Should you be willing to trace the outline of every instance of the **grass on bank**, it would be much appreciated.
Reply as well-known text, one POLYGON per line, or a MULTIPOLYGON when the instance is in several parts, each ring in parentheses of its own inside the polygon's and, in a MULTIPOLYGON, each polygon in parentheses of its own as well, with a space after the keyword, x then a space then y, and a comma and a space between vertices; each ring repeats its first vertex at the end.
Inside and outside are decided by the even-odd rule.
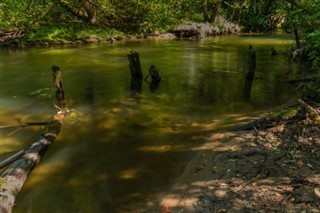
POLYGON ((27 36, 26 41, 47 41, 64 40, 75 41, 81 39, 92 37, 103 40, 108 38, 120 36, 124 36, 124 33, 112 28, 101 28, 85 26, 80 26, 75 27, 71 26, 43 26, 35 30, 27 36))

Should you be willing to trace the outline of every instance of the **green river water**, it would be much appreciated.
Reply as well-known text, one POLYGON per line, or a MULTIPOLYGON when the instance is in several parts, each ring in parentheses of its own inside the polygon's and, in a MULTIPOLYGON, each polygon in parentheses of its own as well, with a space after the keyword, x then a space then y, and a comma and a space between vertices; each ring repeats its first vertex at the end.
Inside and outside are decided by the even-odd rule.
MULTIPOLYGON (((65 93, 70 111, 62 126, 62 131, 41 162, 31 174, 18 197, 14 209, 14 213, 73 213, 136 212, 151 203, 158 194, 166 191, 181 172, 194 153, 192 149, 203 143, 209 135, 215 131, 240 124, 261 115, 261 113, 287 103, 295 97, 295 91, 292 85, 280 81, 307 71, 306 66, 290 61, 283 55, 271 57, 271 46, 283 51, 294 45, 288 36, 281 34, 269 34, 267 35, 247 35, 210 38, 199 41, 159 41, 153 40, 134 42, 117 42, 110 44, 99 44, 75 47, 60 47, 34 48, 19 50, 0 50, 1 92, 1 125, 14 124, 18 122, 48 121, 56 111, 54 107, 55 100, 51 72, 51 65, 55 64, 61 67, 65 93), (139 51, 144 77, 151 63, 159 69, 162 80, 159 85, 151 85, 146 82, 140 83, 131 82, 127 56, 128 49, 139 51), (246 56, 249 43, 253 45, 257 53, 257 67, 253 84, 246 82, 246 56)), ((26 127, 18 131, 14 128, 1 130, 0 160, 21 149, 25 149, 36 140, 41 131, 40 127, 26 127)))

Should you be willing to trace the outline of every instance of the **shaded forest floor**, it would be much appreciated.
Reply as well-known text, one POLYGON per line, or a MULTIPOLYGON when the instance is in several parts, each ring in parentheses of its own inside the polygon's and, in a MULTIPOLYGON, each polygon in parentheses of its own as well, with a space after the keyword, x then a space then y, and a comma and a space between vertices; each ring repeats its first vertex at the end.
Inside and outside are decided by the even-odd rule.
POLYGON ((191 212, 207 213, 218 212, 302 212, 320 212, 320 142, 319 105, 307 106, 299 105, 297 114, 289 119, 278 119, 268 123, 268 128, 261 127, 260 129, 254 127, 252 131, 239 131, 223 133, 217 133, 208 138, 208 143, 199 148, 197 156, 188 165, 182 175, 170 191, 161 197, 161 201, 156 211, 145 211, 166 213, 191 212))

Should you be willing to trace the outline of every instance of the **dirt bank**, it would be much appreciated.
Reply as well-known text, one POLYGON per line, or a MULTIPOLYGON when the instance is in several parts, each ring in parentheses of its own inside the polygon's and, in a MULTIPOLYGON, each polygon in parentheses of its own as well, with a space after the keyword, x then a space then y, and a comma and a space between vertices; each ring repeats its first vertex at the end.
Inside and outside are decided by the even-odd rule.
MULTIPOLYGON (((146 212, 178 213, 195 212, 203 213, 222 212, 320 212, 320 128, 319 121, 310 115, 309 111, 302 106, 298 106, 299 114, 292 119, 278 120, 272 128, 264 129, 254 129, 249 131, 218 133, 211 136, 206 144, 198 148, 198 154, 187 166, 183 174, 172 187, 170 191, 161 197, 159 205, 151 211, 146 212)), ((314 112, 319 115, 319 105, 317 105, 314 112)))

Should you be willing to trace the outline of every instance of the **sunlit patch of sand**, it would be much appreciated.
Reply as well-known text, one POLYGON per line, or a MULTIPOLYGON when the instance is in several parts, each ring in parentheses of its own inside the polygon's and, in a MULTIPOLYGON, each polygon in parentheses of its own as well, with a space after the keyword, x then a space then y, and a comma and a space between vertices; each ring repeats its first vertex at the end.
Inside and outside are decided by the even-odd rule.
POLYGON ((182 151, 186 149, 186 147, 182 145, 173 145, 175 146, 169 145, 156 145, 152 146, 145 146, 137 149, 140 151, 145 152, 152 152, 161 153, 175 151, 182 151))
POLYGON ((138 176, 139 171, 136 169, 128 169, 123 171, 122 171, 119 176, 120 179, 127 179, 125 180, 137 178, 138 176))

